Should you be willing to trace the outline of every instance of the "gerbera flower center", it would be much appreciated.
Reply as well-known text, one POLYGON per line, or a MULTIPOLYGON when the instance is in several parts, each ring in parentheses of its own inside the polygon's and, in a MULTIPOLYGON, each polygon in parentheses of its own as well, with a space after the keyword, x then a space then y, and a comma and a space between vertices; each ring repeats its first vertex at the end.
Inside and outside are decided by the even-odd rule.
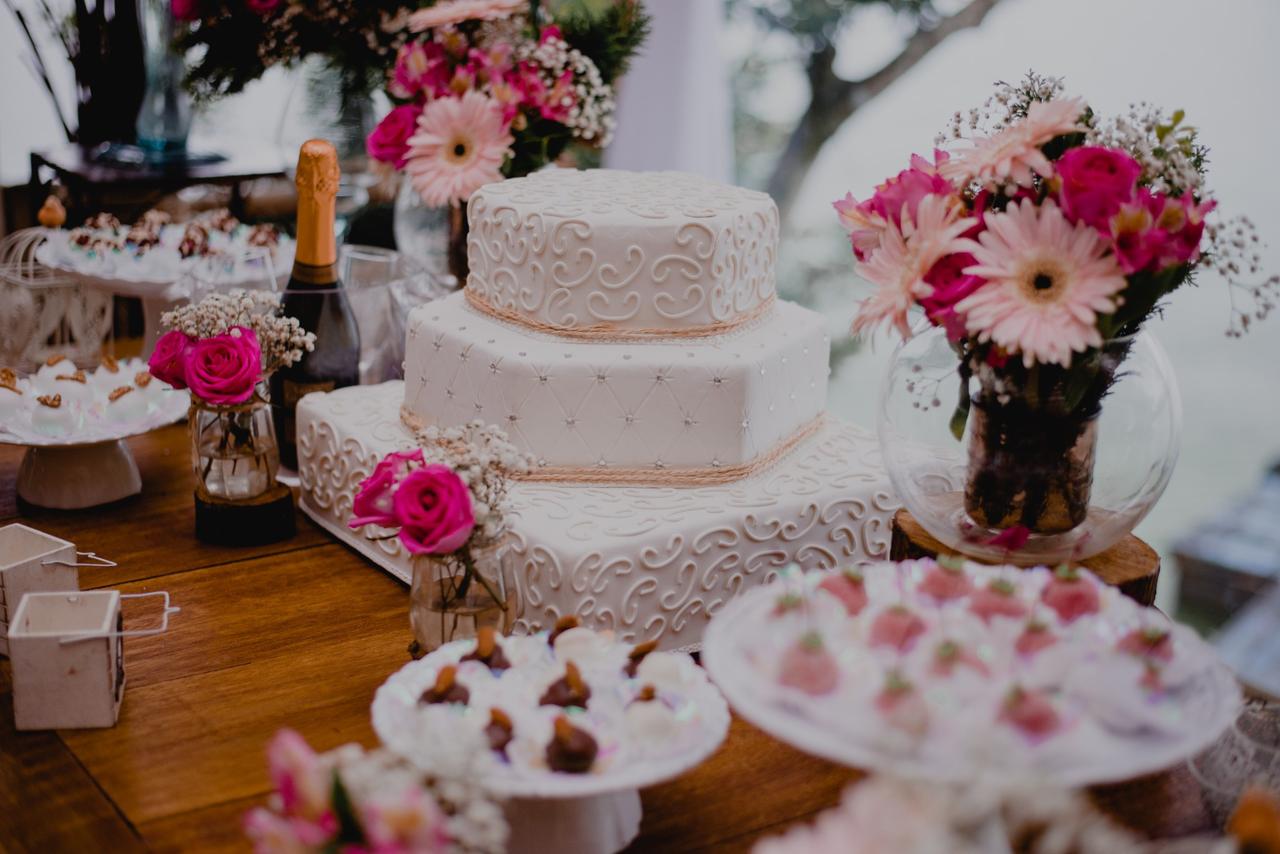
POLYGON ((1067 284, 1067 273, 1061 265, 1048 259, 1041 259, 1027 267, 1018 281, 1025 295, 1038 302, 1056 302, 1064 291, 1067 284))
POLYGON ((460 163, 465 161, 469 158, 471 150, 470 141, 464 138, 458 137, 452 140, 444 149, 447 159, 454 163, 460 163))

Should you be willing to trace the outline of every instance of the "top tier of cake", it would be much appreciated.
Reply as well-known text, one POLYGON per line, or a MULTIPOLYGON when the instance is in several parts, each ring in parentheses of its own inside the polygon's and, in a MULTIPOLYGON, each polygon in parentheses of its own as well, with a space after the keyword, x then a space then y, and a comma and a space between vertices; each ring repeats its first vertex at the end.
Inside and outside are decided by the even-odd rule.
POLYGON ((604 330, 642 335, 714 334, 767 310, 775 295, 775 263, 779 224, 777 208, 768 195, 680 173, 553 169, 483 187, 472 195, 468 207, 468 297, 511 320, 550 332, 604 330))

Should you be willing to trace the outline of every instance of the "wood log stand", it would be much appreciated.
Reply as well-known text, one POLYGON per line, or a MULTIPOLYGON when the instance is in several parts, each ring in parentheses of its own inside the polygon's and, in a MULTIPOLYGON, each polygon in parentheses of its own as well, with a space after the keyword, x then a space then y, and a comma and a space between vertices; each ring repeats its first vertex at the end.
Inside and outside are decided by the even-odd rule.
MULTIPOLYGON (((1105 582, 1118 588, 1126 595, 1143 605, 1153 605, 1155 598, 1160 568, 1160 556, 1145 542, 1131 534, 1112 547, 1088 559, 1072 563, 1090 570, 1105 582)), ((899 509, 893 518, 890 559, 895 561, 943 555, 956 555, 983 563, 988 561, 973 558, 943 544, 926 532, 907 510, 899 509)))
POLYGON ((296 524, 292 491, 286 486, 278 484, 275 488, 250 501, 236 502, 210 501, 202 499, 197 491, 195 498, 195 531, 197 539, 208 544, 230 546, 255 546, 278 542, 296 536, 296 524))

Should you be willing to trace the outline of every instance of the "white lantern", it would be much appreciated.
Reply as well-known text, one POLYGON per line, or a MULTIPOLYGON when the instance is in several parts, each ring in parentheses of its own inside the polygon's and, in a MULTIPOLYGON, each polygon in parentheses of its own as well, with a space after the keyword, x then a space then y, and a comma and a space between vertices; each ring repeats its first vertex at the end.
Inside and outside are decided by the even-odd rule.
POLYGON ((7 631, 13 616, 24 594, 41 591, 73 591, 79 589, 77 552, 74 544, 21 524, 14 523, 0 528, 0 654, 8 654, 7 631))
POLYGON ((169 615, 179 610, 169 606, 169 593, 124 594, 111 590, 64 593, 29 593, 19 603, 8 633, 16 730, 110 727, 116 722, 125 684, 123 637, 157 634, 167 630, 169 615), (164 610, 160 626, 152 629, 124 631, 120 600, 163 596, 164 610))

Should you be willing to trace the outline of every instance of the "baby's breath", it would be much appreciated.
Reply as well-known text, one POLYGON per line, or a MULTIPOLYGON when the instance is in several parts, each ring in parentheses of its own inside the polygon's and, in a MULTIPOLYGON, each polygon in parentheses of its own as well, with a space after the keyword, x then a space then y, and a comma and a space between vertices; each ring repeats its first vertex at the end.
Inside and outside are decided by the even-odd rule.
POLYGON ((506 433, 496 426, 476 420, 459 427, 428 426, 416 434, 423 451, 425 462, 445 464, 459 475, 470 491, 476 527, 474 536, 477 547, 496 541, 506 530, 505 514, 507 493, 511 476, 527 472, 532 466, 532 456, 521 452, 509 441, 506 433))
POLYGON ((195 339, 209 338, 227 333, 233 327, 249 328, 255 333, 260 347, 263 371, 268 374, 298 362, 304 353, 314 350, 315 334, 304 330, 296 318, 279 316, 280 296, 269 292, 237 289, 224 294, 213 294, 197 303, 179 307, 161 315, 162 324, 195 339))

